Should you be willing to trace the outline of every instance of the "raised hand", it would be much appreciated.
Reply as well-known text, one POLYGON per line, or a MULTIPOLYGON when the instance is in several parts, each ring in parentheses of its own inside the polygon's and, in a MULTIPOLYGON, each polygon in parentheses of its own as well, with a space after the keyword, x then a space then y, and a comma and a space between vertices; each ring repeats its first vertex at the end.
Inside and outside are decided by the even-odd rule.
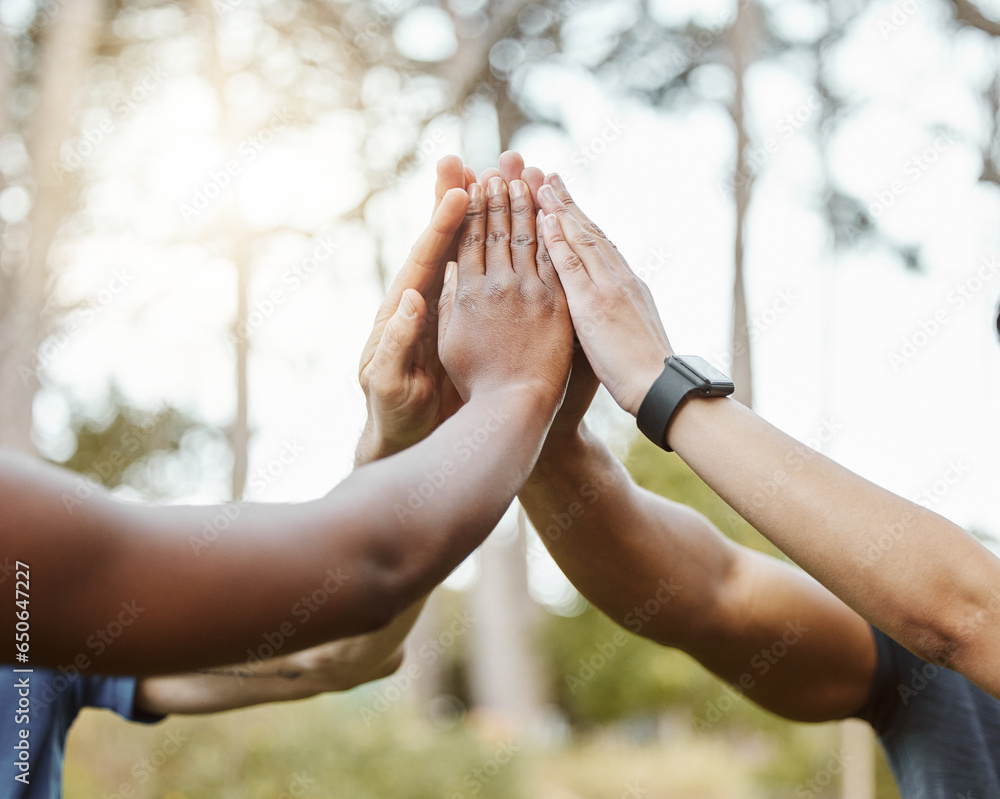
MULTIPOLYGON (((553 422, 546 440, 546 447, 550 444, 561 446, 562 438, 576 436, 600 384, 578 340, 574 335, 574 352, 570 379, 564 400, 553 422)), ((497 172, 508 184, 519 178, 528 185, 534 197, 545 181, 544 173, 538 168, 526 167, 520 153, 508 151, 500 156, 497 172)), ((542 260, 551 263, 544 241, 541 237, 538 242, 538 257, 542 260)), ((486 175, 493 170, 487 170, 486 175)))
POLYGON ((461 397, 466 400, 475 392, 515 385, 537 391, 556 404, 562 399, 570 366, 572 347, 572 330, 564 296, 551 261, 539 257, 534 210, 528 185, 519 179, 507 184, 497 175, 487 180, 486 188, 477 183, 469 186, 469 204, 459 237, 458 263, 450 266, 440 305, 439 349, 441 358, 461 397))
POLYGON ((456 157, 450 156, 439 161, 434 212, 429 226, 417 241, 377 312, 373 329, 361 356, 359 378, 367 399, 369 416, 356 456, 358 465, 395 453, 421 440, 458 409, 461 402, 437 355, 437 308, 445 264, 456 252, 455 236, 463 220, 468 202, 467 185, 475 180, 474 173, 456 157))
POLYGON ((565 292, 576 334, 595 373, 621 407, 634 415, 650 387, 662 371, 664 358, 673 353, 650 292, 645 284, 631 269, 617 249, 575 203, 557 175, 550 175, 535 191, 536 200, 545 215, 540 228, 544 243, 565 292))

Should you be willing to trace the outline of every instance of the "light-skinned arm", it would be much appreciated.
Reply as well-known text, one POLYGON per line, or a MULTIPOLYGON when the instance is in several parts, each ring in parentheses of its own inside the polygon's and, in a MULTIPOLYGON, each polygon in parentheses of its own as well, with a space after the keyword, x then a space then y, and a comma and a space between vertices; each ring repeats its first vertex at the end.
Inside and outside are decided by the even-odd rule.
MULTIPOLYGON (((587 427, 583 419, 599 384, 583 350, 576 348, 567 395, 551 427, 538 462, 518 496, 547 548, 568 578, 588 600, 624 628, 664 645, 679 648, 767 709, 796 720, 817 721, 840 718, 855 712, 867 697, 874 671, 874 641, 866 622, 807 575, 779 561, 730 542, 700 513, 639 488, 604 444, 587 427)), ((501 155, 499 169, 483 173, 486 180, 498 174, 509 182, 521 177, 539 187, 543 176, 536 170, 526 170, 518 153, 501 155)), ((549 256, 542 244, 536 254, 544 262, 549 256)), ((574 205, 569 213, 581 214, 574 205)))
MULTIPOLYGON (((670 445, 697 474, 750 523, 851 608, 922 658, 954 669, 994 696, 1000 696, 1000 626, 997 615, 1000 561, 958 526, 929 510, 889 493, 791 438, 737 402, 726 398, 684 402, 666 434, 670 445)), ((558 176, 549 176, 535 194, 546 216, 542 226, 545 244, 564 287, 579 340, 595 372, 621 407, 634 416, 646 393, 663 368, 663 358, 673 352, 648 289, 597 227, 579 212, 558 176)))
POLYGON ((184 674, 138 678, 134 703, 137 709, 153 715, 212 713, 272 702, 305 699, 327 692, 348 690, 364 683, 390 675, 400 666, 403 656, 400 646, 422 609, 422 602, 412 605, 380 631, 344 639, 264 661, 249 660, 236 666, 207 669, 184 674))

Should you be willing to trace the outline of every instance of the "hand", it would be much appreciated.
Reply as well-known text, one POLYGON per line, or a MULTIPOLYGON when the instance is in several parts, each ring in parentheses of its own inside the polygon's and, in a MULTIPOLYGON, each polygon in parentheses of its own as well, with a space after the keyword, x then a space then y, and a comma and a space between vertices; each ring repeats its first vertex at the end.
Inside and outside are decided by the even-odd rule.
POLYGON ((545 214, 542 230, 545 245, 565 292, 577 336, 595 373, 621 407, 634 416, 650 387, 662 371, 664 359, 673 353, 648 287, 635 275, 617 249, 575 204, 558 176, 550 175, 536 192, 537 202, 545 214))
MULTIPOLYGON (((543 457, 551 444, 557 454, 562 452, 562 442, 577 435, 585 415, 591 404, 600 384, 578 340, 573 342, 573 357, 570 377, 564 400, 552 423, 543 448, 543 457)), ((509 185, 515 180, 519 179, 527 183, 534 197, 545 181, 545 175, 535 167, 526 167, 520 154, 514 151, 507 151, 499 157, 498 167, 485 169, 479 179, 480 185, 486 186, 490 178, 498 175, 509 185)), ((537 258, 549 262, 549 256, 543 241, 539 239, 537 258)))
POLYGON ((469 186, 469 205, 459 237, 458 262, 450 266, 440 304, 439 349, 442 361, 463 399, 467 400, 475 391, 486 391, 515 384, 534 388, 557 406, 564 393, 571 360, 572 330, 566 302, 555 271, 550 260, 539 257, 534 210, 528 185, 519 179, 511 182, 510 187, 497 175, 488 181, 486 192, 477 182, 469 186))
POLYGON ((359 379, 367 399, 369 417, 355 458, 358 465, 395 453, 421 440, 458 409, 461 402, 437 355, 437 304, 443 282, 444 265, 455 252, 455 235, 463 219, 468 201, 466 186, 475 180, 474 173, 453 155, 439 161, 435 208, 431 223, 418 240, 378 310, 373 329, 361 357, 359 379))

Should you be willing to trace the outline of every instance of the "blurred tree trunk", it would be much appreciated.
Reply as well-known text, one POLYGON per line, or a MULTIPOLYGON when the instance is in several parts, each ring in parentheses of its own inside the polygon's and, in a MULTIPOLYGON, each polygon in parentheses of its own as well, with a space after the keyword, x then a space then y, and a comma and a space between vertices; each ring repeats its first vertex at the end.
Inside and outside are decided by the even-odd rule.
MULTIPOLYGON (((243 500, 247 482, 251 434, 249 421, 248 370, 250 344, 248 331, 245 324, 249 314, 250 272, 254 233, 240 216, 235 188, 220 201, 224 203, 221 219, 220 239, 228 250, 236 275, 236 312, 230 329, 234 347, 235 409, 233 421, 226 430, 228 441, 233 457, 233 464, 230 493, 233 500, 243 500)), ((197 7, 209 22, 207 35, 210 54, 208 59, 209 83, 214 88, 219 109, 219 134, 225 152, 230 152, 238 146, 242 134, 235 122, 223 89, 231 75, 223 66, 219 48, 220 37, 218 13, 210 0, 198 0, 197 7)))
POLYGON ((733 184, 735 212, 734 251, 732 351, 731 376, 736 386, 734 397, 749 408, 753 405, 751 348, 745 287, 744 264, 747 211, 750 203, 753 175, 747 159, 750 142, 745 119, 745 78, 748 65, 753 59, 756 34, 756 9, 751 3, 737 3, 737 15, 730 32, 734 88, 730 112, 736 132, 736 155, 733 184))
POLYGON ((233 328, 235 348, 236 407, 235 418, 228 431, 229 442, 233 455, 233 467, 231 494, 234 501, 243 499, 246 487, 249 464, 249 449, 250 441, 248 381, 249 339, 240 323, 248 318, 249 308, 251 247, 252 239, 248 231, 241 231, 247 235, 237 234, 234 238, 232 258, 236 271, 237 308, 233 328))
POLYGON ((448 661, 445 656, 431 658, 421 658, 420 653, 421 648, 438 640, 445 620, 443 611, 442 588, 431 593, 406 642, 406 651, 408 662, 417 664, 419 670, 414 678, 414 692, 417 703, 421 710, 425 710, 429 703, 444 693, 445 671, 448 661))
POLYGON ((841 790, 842 799, 875 799, 876 778, 875 771, 875 738, 871 727, 866 723, 857 719, 849 719, 841 723, 841 735, 844 767, 841 790))
MULTIPOLYGON (((833 178, 828 155, 838 111, 838 100, 825 79, 824 59, 846 34, 846 27, 854 16, 849 8, 839 7, 831 0, 827 0, 828 30, 816 43, 814 52, 815 64, 815 92, 822 100, 817 123, 817 143, 822 180, 822 190, 825 196, 824 208, 825 220, 832 239, 831 255, 836 252, 839 222, 833 178)), ((875 755, 876 741, 873 731, 867 724, 856 719, 848 719, 841 723, 841 748, 844 763, 840 794, 845 799, 876 799, 875 755)), ((836 378, 832 370, 836 360, 833 356, 834 338, 831 331, 837 330, 836 259, 830 256, 826 263, 823 278, 826 283, 822 292, 823 334, 821 361, 823 367, 820 411, 823 419, 835 418, 836 378)), ((829 456, 828 441, 820 444, 820 452, 829 456)))
MULTIPOLYGON (((16 81, 16 58, 14 41, 2 26, 0 26, 0 136, 12 130, 10 109, 11 93, 16 81)), ((11 273, 16 269, 16 263, 11 261, 4 244, 6 228, 4 220, 0 217, 0 332, 3 332, 3 320, 7 318, 12 309, 13 290, 11 273)), ((0 170, 0 191, 7 187, 6 175, 0 170)), ((2 366, 6 342, 0 339, 0 366, 2 366)), ((0 420, 2 420, 4 406, 0 403, 0 420)))
MULTIPOLYGON (((530 731, 541 718, 544 706, 542 666, 538 659, 535 644, 537 626, 542 610, 529 594, 526 559, 528 527, 525 511, 517 504, 517 531, 513 541, 501 541, 495 532, 480 549, 480 575, 471 592, 469 603, 474 622, 471 632, 469 658, 470 689, 474 705, 491 712, 520 732, 530 731)), ((497 92, 496 109, 500 152, 509 149, 513 135, 524 119, 517 104, 510 96, 508 84, 497 81, 491 83, 497 92)))
POLYGON ((62 222, 72 207, 72 184, 64 184, 53 166, 60 161, 60 146, 76 132, 73 97, 83 84, 98 47, 104 7, 102 0, 64 0, 41 33, 38 56, 37 93, 38 103, 30 121, 25 139, 34 175, 33 206, 29 215, 30 235, 25 261, 15 274, 5 274, 3 287, 5 312, 0 323, 0 444, 27 452, 36 451, 31 436, 33 399, 39 387, 37 350, 48 332, 44 317, 49 279, 48 255, 62 222))
POLYGON ((536 629, 541 609, 528 594, 526 546, 528 532, 526 516, 522 508, 518 507, 516 534, 500 538, 495 531, 480 549, 480 573, 468 600, 473 621, 469 643, 469 686, 474 706, 521 733, 530 732, 540 720, 544 704, 541 676, 543 672, 535 654, 536 629))

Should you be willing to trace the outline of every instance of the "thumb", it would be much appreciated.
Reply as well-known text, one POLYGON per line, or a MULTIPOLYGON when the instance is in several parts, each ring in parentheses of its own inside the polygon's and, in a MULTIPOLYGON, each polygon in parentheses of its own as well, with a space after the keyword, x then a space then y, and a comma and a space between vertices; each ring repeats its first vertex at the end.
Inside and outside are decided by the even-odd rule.
POLYGON ((438 353, 442 352, 446 332, 454 306, 454 302, 457 286, 458 271, 456 262, 450 261, 446 266, 444 283, 438 305, 438 353))
POLYGON ((403 294, 396 311, 387 322, 372 362, 373 370, 378 380, 401 380, 407 376, 412 366, 419 340, 427 321, 427 308, 424 299, 420 293, 412 289, 406 289, 403 294))

